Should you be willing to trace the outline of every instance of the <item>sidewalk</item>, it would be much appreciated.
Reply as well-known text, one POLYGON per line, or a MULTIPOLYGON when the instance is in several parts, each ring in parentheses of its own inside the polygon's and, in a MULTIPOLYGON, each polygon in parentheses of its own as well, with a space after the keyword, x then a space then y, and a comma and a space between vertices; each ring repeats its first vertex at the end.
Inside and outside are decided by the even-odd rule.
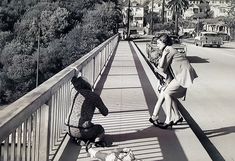
POLYGON ((234 48, 235 50, 235 41, 232 41, 228 42, 223 45, 223 47, 230 48, 234 48))
MULTIPOLYGON (((104 152, 109 152, 117 148, 127 147, 132 149, 137 159, 140 159, 144 161, 153 161, 157 160, 170 161, 198 161, 200 160, 207 161, 211 160, 206 152, 188 125, 185 121, 181 125, 173 126, 173 129, 164 130, 154 127, 148 120, 155 104, 157 100, 157 93, 155 88, 157 83, 157 79, 152 72, 135 46, 130 46, 127 41, 121 41, 114 56, 111 59, 111 61, 108 66, 98 85, 97 92, 101 94, 102 99, 109 109, 111 113, 106 117, 104 117, 99 114, 95 115, 94 122, 102 124, 106 131, 106 138, 108 141, 113 143, 111 147, 101 148, 95 148, 104 152)), ((70 150, 65 151, 63 158, 70 161, 76 160, 81 161, 95 160, 88 157, 84 147, 78 146, 71 142, 69 142, 70 150)), ((164 116, 163 110, 160 117, 164 116)))

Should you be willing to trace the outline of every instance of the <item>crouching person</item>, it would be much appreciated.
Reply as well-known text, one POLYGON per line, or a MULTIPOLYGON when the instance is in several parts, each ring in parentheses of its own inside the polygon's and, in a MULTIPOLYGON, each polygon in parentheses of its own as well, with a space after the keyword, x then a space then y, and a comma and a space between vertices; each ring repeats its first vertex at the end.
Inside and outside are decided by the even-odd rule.
POLYGON ((81 141, 87 142, 88 141, 95 142, 97 147, 98 146, 104 146, 105 143, 103 139, 105 133, 104 129, 101 125, 97 124, 95 124, 91 122, 96 108, 100 111, 100 113, 104 116, 108 115, 108 110, 106 106, 104 104, 100 96, 94 92, 93 93, 92 88, 89 82, 83 77, 73 77, 71 81, 74 87, 72 88, 71 97, 71 104, 69 112, 65 122, 68 128, 68 132, 70 136, 81 141))

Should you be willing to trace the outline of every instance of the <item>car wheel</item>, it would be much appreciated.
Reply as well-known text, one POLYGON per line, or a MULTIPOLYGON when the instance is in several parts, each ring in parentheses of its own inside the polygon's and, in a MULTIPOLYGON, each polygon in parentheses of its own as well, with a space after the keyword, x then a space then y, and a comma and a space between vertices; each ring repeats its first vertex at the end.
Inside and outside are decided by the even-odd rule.
POLYGON ((220 48, 220 45, 217 45, 217 48, 220 48))

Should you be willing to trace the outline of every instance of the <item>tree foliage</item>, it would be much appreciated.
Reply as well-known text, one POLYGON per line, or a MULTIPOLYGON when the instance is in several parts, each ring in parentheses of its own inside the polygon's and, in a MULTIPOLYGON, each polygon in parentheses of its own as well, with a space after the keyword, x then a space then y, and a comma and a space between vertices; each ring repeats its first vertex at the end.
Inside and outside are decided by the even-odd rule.
POLYGON ((153 26, 154 27, 154 31, 157 32, 162 30, 166 30, 171 32, 172 34, 174 30, 174 25, 176 25, 172 22, 168 22, 163 24, 162 23, 158 23, 153 26))
POLYGON ((159 13, 154 12, 153 11, 153 16, 152 13, 150 12, 151 13, 147 13, 144 18, 145 19, 145 23, 147 24, 151 24, 151 19, 153 20, 153 22, 153 24, 158 23, 162 22, 161 21, 161 15, 159 15, 159 13), (153 19, 152 18, 152 15, 153 17, 153 19))
POLYGON ((40 43, 39 68, 39 83, 43 82, 64 68, 78 59, 111 36, 117 32, 117 24, 122 21, 122 17, 119 6, 119 0, 52 0, 48 1, 28 0, 11 0, 1 2, 0 13, 0 99, 0 104, 12 102, 34 88, 35 88, 37 59, 39 51, 38 48, 38 42, 40 43))
POLYGON ((184 10, 188 9, 189 5, 189 0, 170 0, 167 5, 167 7, 171 9, 173 12, 173 14, 175 22, 175 34, 178 35, 178 21, 179 15, 182 15, 183 11, 186 11, 184 10))
POLYGON ((5 45, 13 39, 13 33, 12 33, 8 31, 4 31, 6 32, 3 31, 1 32, 0 33, 0 55, 1 53, 2 48, 3 49, 5 45))
POLYGON ((235 1, 233 0, 230 1, 231 5, 228 12, 229 16, 231 16, 235 17, 235 1))
POLYGON ((5 72, 1 72, 0 70, 0 105, 3 104, 4 104, 10 101, 10 99, 9 94, 10 94, 12 89, 11 87, 12 83, 8 78, 5 72))

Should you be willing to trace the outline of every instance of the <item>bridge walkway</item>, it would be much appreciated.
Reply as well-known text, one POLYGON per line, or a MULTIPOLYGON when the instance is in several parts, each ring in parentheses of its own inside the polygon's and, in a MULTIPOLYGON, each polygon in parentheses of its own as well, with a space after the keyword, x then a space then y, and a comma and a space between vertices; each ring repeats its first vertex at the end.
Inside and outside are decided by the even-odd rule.
MULTIPOLYGON (((95 148, 107 153, 117 148, 126 147, 132 149, 137 159, 140 159, 144 161, 153 161, 157 160, 168 161, 196 161, 200 160, 207 161, 211 160, 211 159, 185 120, 181 125, 173 126, 172 130, 169 129, 165 130, 154 127, 148 120, 157 100, 157 93, 156 86, 158 81, 137 49, 133 42, 120 41, 116 51, 109 62, 96 88, 96 92, 100 94, 104 102, 108 107, 110 112, 108 116, 104 117, 98 113, 94 115, 93 122, 103 124, 107 135, 106 138, 113 146, 102 148, 95 148)), ((60 159, 60 161, 81 161, 96 160, 89 157, 86 152, 84 146, 81 146, 75 143, 70 140, 66 146, 60 159)), ((161 111, 160 117, 164 118, 164 111, 161 111)))

